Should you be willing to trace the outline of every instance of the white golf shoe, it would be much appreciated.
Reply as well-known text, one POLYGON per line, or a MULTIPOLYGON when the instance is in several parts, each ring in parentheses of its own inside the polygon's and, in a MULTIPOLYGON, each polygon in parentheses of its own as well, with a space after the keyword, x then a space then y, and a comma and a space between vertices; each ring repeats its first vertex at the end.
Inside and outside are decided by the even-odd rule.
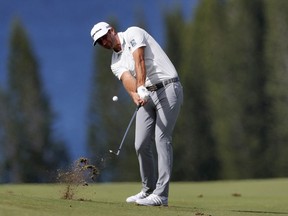
POLYGON ((154 194, 150 194, 149 196, 143 199, 140 199, 136 200, 136 202, 138 205, 151 206, 168 206, 168 199, 167 197, 159 196, 154 194))
POLYGON ((142 191, 141 192, 135 195, 128 197, 126 200, 127 203, 134 203, 138 200, 144 199, 145 198, 149 196, 149 194, 142 191))

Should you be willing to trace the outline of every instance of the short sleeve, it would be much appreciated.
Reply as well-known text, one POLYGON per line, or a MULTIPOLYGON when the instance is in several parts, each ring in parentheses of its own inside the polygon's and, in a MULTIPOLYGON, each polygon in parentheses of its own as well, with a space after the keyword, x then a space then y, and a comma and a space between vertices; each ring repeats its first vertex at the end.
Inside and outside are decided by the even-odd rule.
POLYGON ((130 48, 132 48, 129 50, 133 53, 137 48, 141 47, 146 46, 145 31, 143 29, 136 27, 131 27, 127 29, 126 33, 126 37, 128 41, 126 42, 128 43, 130 48))
POLYGON ((124 67, 118 66, 118 67, 115 65, 111 65, 111 70, 114 75, 120 80, 122 75, 125 71, 128 71, 128 69, 124 67))

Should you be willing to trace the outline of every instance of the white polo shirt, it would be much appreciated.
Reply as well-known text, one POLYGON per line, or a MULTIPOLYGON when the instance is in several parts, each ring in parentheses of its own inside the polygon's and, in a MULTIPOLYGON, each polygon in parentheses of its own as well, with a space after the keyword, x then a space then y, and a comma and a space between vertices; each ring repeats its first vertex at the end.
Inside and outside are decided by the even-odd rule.
POLYGON ((121 51, 117 53, 114 51, 112 55, 111 69, 115 76, 120 79, 123 73, 127 71, 131 73, 136 78, 135 64, 132 53, 139 47, 145 47, 144 54, 146 69, 146 81, 145 86, 149 86, 160 82, 167 79, 173 78, 178 76, 177 72, 174 66, 166 54, 152 36, 150 35, 144 30, 138 27, 130 27, 124 32, 119 32, 118 35, 121 43, 122 49, 121 51))

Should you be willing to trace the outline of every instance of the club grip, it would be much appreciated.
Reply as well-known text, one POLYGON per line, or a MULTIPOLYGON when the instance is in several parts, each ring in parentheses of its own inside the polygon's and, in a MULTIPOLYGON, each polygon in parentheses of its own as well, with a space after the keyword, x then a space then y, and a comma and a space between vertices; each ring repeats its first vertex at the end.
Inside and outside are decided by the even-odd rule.
POLYGON ((136 110, 138 111, 141 106, 141 104, 138 104, 136 110))

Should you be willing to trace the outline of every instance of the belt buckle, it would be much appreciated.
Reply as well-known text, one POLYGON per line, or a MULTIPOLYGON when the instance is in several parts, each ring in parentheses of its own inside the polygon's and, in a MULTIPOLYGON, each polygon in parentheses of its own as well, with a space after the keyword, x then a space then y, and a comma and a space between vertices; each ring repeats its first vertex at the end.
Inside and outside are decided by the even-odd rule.
POLYGON ((156 91, 158 89, 156 85, 151 85, 153 86, 149 86, 149 90, 152 91, 156 91))

